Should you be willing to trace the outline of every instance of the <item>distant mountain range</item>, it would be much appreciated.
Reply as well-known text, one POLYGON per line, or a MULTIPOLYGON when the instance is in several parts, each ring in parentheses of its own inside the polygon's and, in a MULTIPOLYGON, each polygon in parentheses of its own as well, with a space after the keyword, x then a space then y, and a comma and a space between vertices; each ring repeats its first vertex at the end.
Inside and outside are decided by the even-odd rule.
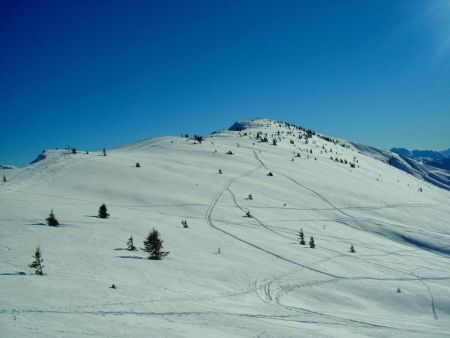
POLYGON ((450 148, 442 151, 422 150, 413 150, 411 151, 405 148, 392 148, 391 152, 395 153, 405 158, 411 158, 419 161, 427 165, 443 169, 450 170, 450 148))

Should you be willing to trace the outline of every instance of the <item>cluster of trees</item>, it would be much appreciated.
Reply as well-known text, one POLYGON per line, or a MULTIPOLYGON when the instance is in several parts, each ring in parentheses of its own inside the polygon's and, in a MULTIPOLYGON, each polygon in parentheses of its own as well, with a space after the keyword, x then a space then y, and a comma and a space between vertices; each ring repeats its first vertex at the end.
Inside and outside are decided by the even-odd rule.
POLYGON ((256 139, 260 141, 261 142, 266 142, 266 143, 268 142, 267 133, 263 134, 265 135, 263 136, 262 132, 258 131, 256 135, 256 139))
MULTIPOLYGON (((298 238, 300 246, 301 245, 305 245, 306 243, 304 237, 304 233, 302 228, 301 228, 298 234, 298 238)), ((315 248, 315 245, 314 238, 311 236, 309 243, 310 248, 315 248)))
MULTIPOLYGON (((153 228, 153 230, 149 232, 148 236, 146 238, 143 242, 144 246, 143 250, 149 254, 148 259, 155 260, 160 260, 165 257, 170 253, 163 251, 163 242, 160 238, 160 234, 157 230, 153 228)), ((133 238, 131 235, 127 242, 127 251, 137 251, 137 249, 133 242, 133 238)))
POLYGON ((333 156, 331 156, 330 159, 331 160, 335 162, 343 164, 347 164, 352 168, 356 168, 356 164, 348 161, 346 159, 342 160, 344 159, 340 159, 337 157, 333 158, 333 156))
POLYGON ((195 141, 196 141, 200 144, 202 143, 204 139, 203 136, 199 135, 194 135, 194 137, 193 137, 195 141))

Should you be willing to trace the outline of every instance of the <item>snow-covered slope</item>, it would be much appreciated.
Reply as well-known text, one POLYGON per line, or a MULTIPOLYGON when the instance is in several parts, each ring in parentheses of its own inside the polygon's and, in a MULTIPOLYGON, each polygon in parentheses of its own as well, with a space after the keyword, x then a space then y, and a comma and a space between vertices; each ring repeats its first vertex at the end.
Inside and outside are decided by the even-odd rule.
POLYGON ((268 119, 239 123, 238 131, 218 131, 199 144, 189 139, 169 137, 144 141, 109 151, 106 157, 96 152, 71 154, 60 151, 46 151, 43 159, 18 171, 7 183, 0 183, 0 331, 2 337, 77 337, 88 336, 127 337, 239 337, 360 336, 445 337, 450 331, 450 193, 359 151, 350 143, 335 140, 268 119), (152 227, 160 232, 169 255, 161 261, 148 260, 145 251, 125 251, 127 239, 132 235, 138 248, 152 227), (37 244, 42 248, 45 276, 35 276, 28 267, 37 244), (52 208, 61 223, 57 228, 44 225, 44 220, 52 208), (298 245, 297 234, 302 227, 307 244, 314 237, 316 248, 298 245), (111 215, 108 220, 95 217, 101 203, 106 203, 111 215), (182 228, 181 220, 187 220, 189 228, 182 228), (356 253, 349 252, 350 245, 354 245, 356 253), (253 217, 244 217, 247 209, 253 217), (118 289, 108 288, 113 282, 118 289))

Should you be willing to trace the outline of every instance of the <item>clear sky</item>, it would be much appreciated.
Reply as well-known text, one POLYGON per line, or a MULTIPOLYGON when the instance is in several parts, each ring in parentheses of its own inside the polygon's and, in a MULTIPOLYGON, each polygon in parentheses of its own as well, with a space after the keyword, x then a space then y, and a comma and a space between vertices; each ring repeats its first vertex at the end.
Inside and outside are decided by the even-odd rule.
POLYGON ((300 1, 164 0, 124 1, 102 0, 50 1, 0 0, 0 164, 25 165, 42 150, 70 145, 82 149, 96 150, 123 145, 143 138, 184 133, 203 134, 229 127, 235 120, 264 117, 287 121, 330 135, 385 148, 396 146, 440 150, 450 147, 450 0, 402 1, 354 1, 322 0, 300 1))

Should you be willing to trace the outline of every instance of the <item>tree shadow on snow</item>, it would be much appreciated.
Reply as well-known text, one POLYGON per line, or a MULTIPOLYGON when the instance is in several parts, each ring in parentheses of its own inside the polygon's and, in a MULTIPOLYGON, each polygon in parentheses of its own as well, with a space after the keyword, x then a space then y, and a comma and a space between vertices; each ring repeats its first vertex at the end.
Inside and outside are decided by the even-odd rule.
POLYGON ((117 256, 117 257, 125 259, 144 259, 144 257, 138 256, 117 256))
POLYGON ((73 224, 61 223, 57 226, 51 226, 45 223, 41 222, 36 222, 34 223, 30 223, 30 225, 35 226, 43 226, 53 228, 70 227, 80 227, 77 225, 73 224))

